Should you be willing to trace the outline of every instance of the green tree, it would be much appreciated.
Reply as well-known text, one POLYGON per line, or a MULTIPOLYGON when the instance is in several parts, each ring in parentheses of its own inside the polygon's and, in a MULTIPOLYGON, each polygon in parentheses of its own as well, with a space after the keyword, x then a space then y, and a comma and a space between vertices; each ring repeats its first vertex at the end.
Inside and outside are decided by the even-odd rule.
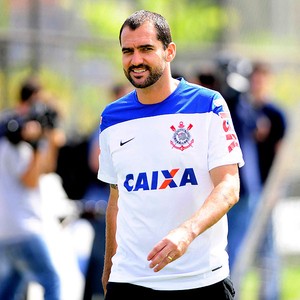
POLYGON ((7 28, 8 26, 8 20, 9 2, 4 0, 0 0, 0 10, 1 14, 0 21, 0 29, 7 28))
POLYGON ((80 10, 83 18, 86 19, 92 32, 104 38, 111 38, 115 39, 118 37, 119 29, 126 17, 136 10, 143 9, 154 11, 160 13, 166 17, 172 29, 173 40, 183 45, 198 45, 203 43, 216 41, 220 36, 220 34, 228 21, 224 10, 214 1, 201 1, 183 0, 179 1, 169 0, 152 1, 146 0, 139 0, 130 2, 124 1, 111 0, 109 1, 82 1, 80 10))

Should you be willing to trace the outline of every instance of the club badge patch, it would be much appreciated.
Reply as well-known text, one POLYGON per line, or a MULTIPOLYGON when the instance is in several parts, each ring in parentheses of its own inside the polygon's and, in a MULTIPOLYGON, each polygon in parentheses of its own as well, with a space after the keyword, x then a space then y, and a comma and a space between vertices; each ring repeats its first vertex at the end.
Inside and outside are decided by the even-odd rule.
POLYGON ((173 132, 172 140, 170 140, 170 142, 173 148, 177 149, 182 151, 190 147, 191 147, 194 142, 194 139, 191 138, 191 134, 190 131, 194 125, 190 124, 189 123, 188 127, 185 127, 184 123, 181 121, 178 126, 177 129, 173 124, 170 128, 173 132))

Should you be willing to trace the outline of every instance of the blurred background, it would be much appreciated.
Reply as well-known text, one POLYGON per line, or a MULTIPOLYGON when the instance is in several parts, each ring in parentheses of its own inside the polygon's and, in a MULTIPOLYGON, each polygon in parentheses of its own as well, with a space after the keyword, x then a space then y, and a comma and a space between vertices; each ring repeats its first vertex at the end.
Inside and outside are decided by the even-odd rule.
POLYGON ((288 116, 289 128, 285 143, 273 169, 271 179, 263 195, 264 201, 246 244, 244 257, 240 262, 239 268, 234 275, 240 300, 258 300, 258 282, 257 271, 260 267, 255 262, 255 252, 269 218, 274 218, 276 242, 280 251, 282 300, 300 299, 299 283, 300 279, 300 161, 299 157, 300 141, 298 116, 300 112, 299 100, 300 96, 300 20, 299 16, 300 4, 299 0, 254 0, 250 1, 228 0, 183 0, 179 1, 163 0, 158 1, 132 0, 0 0, 0 109, 9 108, 15 104, 20 83, 27 76, 36 75, 58 106, 63 116, 63 127, 69 139, 89 135, 98 124, 101 112, 105 105, 113 100, 111 93, 113 86, 126 82, 121 65, 121 53, 118 40, 119 29, 126 17, 136 10, 142 9, 153 10, 165 16, 172 30, 173 39, 177 46, 177 55, 172 66, 173 72, 188 79, 193 78, 202 70, 216 64, 223 71, 223 80, 233 88, 243 90, 246 78, 249 73, 249 62, 255 60, 265 60, 273 66, 273 92, 279 105, 284 108, 288 116))

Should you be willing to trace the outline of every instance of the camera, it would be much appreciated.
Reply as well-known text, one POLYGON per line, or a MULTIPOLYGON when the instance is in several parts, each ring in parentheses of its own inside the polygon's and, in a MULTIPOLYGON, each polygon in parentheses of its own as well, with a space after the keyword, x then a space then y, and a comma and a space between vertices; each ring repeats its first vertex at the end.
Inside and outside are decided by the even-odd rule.
POLYGON ((28 120, 31 120, 38 121, 43 129, 52 129, 56 127, 57 127, 58 119, 58 114, 56 110, 48 105, 44 103, 37 102, 37 103, 33 105, 30 111, 28 116, 28 120))
POLYGON ((3 114, 5 115, 1 117, 0 125, 1 129, 0 136, 4 136, 13 144, 17 144, 23 140, 21 132, 23 127, 25 126, 27 122, 32 121, 37 121, 41 126, 42 130, 56 128, 58 124, 58 115, 57 111, 45 103, 38 102, 33 104, 29 111, 26 115, 22 116, 13 111, 8 111, 3 114))

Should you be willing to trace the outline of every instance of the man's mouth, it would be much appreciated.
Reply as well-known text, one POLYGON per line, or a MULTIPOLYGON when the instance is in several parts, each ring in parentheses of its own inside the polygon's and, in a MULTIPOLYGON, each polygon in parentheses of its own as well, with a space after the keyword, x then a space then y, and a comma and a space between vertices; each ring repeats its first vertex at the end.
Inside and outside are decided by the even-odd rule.
POLYGON ((142 73, 146 71, 146 69, 132 69, 132 72, 137 73, 142 73))
POLYGON ((143 65, 139 65, 139 66, 130 67, 129 71, 134 73, 136 74, 140 74, 145 72, 149 69, 147 67, 143 65))

